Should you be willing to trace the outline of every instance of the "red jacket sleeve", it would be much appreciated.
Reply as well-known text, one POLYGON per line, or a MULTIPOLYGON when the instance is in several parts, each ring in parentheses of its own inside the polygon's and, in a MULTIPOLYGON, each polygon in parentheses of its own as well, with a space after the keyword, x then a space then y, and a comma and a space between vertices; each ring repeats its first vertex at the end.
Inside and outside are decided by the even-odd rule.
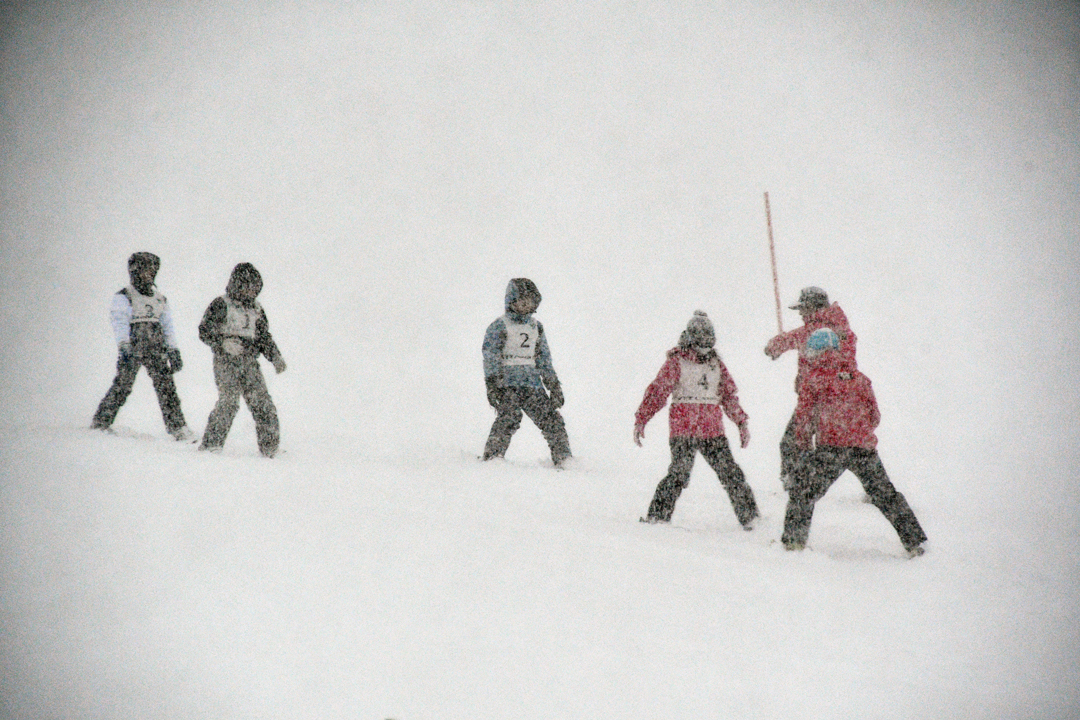
POLYGON ((737 392, 737 387, 733 379, 725 365, 721 361, 720 365, 721 371, 720 391, 719 392, 721 405, 724 411, 731 420, 737 425, 741 425, 747 421, 748 417, 739 402, 737 392))
POLYGON ((655 379, 648 387, 644 397, 635 415, 635 424, 643 426, 648 423, 651 418, 665 406, 669 397, 679 380, 681 374, 678 359, 670 355, 655 379))

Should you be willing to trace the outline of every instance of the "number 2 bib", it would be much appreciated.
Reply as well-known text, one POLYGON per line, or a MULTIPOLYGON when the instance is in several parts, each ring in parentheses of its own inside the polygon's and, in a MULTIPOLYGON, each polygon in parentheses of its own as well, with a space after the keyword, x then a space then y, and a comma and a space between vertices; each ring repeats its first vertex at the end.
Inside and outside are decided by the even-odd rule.
POLYGON ((680 358, 680 378, 672 394, 672 402, 683 404, 720 404, 718 389, 721 375, 719 365, 713 362, 702 364, 693 362, 680 358))
POLYGON ((503 366, 535 366, 536 343, 538 334, 538 328, 535 322, 531 320, 525 323, 517 323, 506 317, 504 323, 506 330, 506 340, 501 357, 503 366))

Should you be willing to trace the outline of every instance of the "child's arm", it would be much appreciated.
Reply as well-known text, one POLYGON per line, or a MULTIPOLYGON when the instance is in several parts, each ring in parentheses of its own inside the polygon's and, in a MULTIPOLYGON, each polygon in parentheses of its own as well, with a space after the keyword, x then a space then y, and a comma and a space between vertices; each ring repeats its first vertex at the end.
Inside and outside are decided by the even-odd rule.
POLYGON ((718 390, 723 410, 739 429, 741 447, 746 448, 749 442, 748 417, 741 405, 738 398, 736 385, 726 366, 720 362, 721 376, 718 390))
POLYGON ((227 317, 227 307, 223 299, 219 297, 213 300, 205 311, 199 326, 199 337, 201 341, 208 345, 216 352, 220 352, 222 339, 221 327, 227 317))
POLYGON ((172 349, 178 349, 174 320, 169 305, 165 299, 162 313, 160 320, 165 340, 166 347, 172 349))
POLYGON ((257 353, 261 353, 274 365, 276 372, 280 373, 285 371, 285 364, 284 359, 269 330, 267 317, 264 310, 260 309, 259 317, 256 322, 256 331, 255 344, 257 353))
POLYGON ((506 342, 506 329, 504 323, 499 319, 490 324, 485 333, 482 350, 483 360, 483 369, 485 378, 497 377, 501 374, 502 362, 501 356, 506 342))
POLYGON ((118 347, 130 342, 130 325, 132 314, 132 306, 130 300, 122 290, 114 294, 110 308, 110 322, 118 347))
POLYGON ((542 325, 537 321, 538 333, 536 359, 537 369, 545 386, 551 395, 552 401, 557 409, 565 403, 560 382, 554 369, 550 351, 542 325))
POLYGON ((635 415, 635 424, 643 428, 655 414, 665 406, 669 397, 679 380, 681 374, 678 359, 673 356, 668 358, 655 379, 648 387, 644 397, 635 415))

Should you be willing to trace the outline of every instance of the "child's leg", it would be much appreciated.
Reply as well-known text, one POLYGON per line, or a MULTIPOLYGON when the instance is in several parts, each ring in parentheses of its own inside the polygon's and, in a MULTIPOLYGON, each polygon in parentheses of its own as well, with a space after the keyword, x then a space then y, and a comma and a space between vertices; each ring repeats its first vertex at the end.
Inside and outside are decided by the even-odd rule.
POLYGON ((263 374, 256 358, 243 360, 245 366, 241 381, 242 393, 256 423, 257 442, 261 453, 272 458, 277 452, 280 437, 279 422, 275 406, 268 392, 263 374))
POLYGON ((658 485, 648 511, 647 520, 670 522, 677 500, 688 483, 694 460, 695 449, 692 439, 683 437, 670 437, 669 442, 672 457, 668 472, 658 485))
POLYGON ((541 390, 530 391, 523 399, 522 409, 540 430, 550 449, 552 459, 555 465, 559 465, 567 458, 571 456, 569 442, 564 420, 552 403, 548 395, 541 390))
POLYGON ((706 439, 702 446, 702 453, 706 460, 717 474, 719 480, 726 490, 740 524, 747 526, 759 514, 752 490, 745 480, 745 475, 733 458, 728 441, 723 437, 706 439))
POLYGON ((799 452, 795 442, 795 418, 793 414, 782 436, 779 446, 781 465, 781 480, 784 491, 790 491, 794 481, 794 475, 798 460, 799 452))
POLYGON ((141 362, 133 355, 119 355, 117 362, 117 373, 110 388, 102 400, 94 416, 91 427, 97 429, 107 429, 113 424, 121 406, 123 405, 130 394, 141 362))
POLYGON ((171 434, 175 433, 186 425, 176 387, 164 352, 151 354, 143 360, 152 380, 167 431, 171 434))
POLYGON ((897 532, 905 548, 909 550, 926 541, 927 537, 902 493, 896 490, 885 470, 876 450, 867 450, 859 448, 851 448, 850 453, 849 467, 860 480, 871 501, 883 514, 897 532))
POLYGON ((785 545, 804 546, 808 538, 815 503, 841 475, 845 468, 842 458, 835 453, 825 449, 819 449, 811 455, 808 460, 795 468, 795 483, 789 494, 782 537, 782 541, 785 545))
POLYGON ((219 393, 219 398, 208 419, 200 447, 204 450, 220 449, 224 444, 228 432, 238 410, 241 391, 241 370, 238 360, 215 354, 213 363, 215 380, 219 393))
POLYGON ((497 410, 497 416, 490 430, 483 457, 484 460, 504 457, 514 433, 519 429, 522 417, 520 390, 507 387, 501 394, 501 400, 497 410))

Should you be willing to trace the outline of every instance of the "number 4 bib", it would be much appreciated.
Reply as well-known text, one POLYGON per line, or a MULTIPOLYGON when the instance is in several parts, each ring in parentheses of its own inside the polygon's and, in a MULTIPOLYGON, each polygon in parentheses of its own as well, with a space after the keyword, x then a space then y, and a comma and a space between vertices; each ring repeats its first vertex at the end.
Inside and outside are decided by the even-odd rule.
POLYGON ((696 363, 680 358, 680 377, 672 395, 672 402, 684 404, 716 404, 720 403, 718 388, 720 381, 720 369, 718 364, 711 362, 704 364, 696 363))

